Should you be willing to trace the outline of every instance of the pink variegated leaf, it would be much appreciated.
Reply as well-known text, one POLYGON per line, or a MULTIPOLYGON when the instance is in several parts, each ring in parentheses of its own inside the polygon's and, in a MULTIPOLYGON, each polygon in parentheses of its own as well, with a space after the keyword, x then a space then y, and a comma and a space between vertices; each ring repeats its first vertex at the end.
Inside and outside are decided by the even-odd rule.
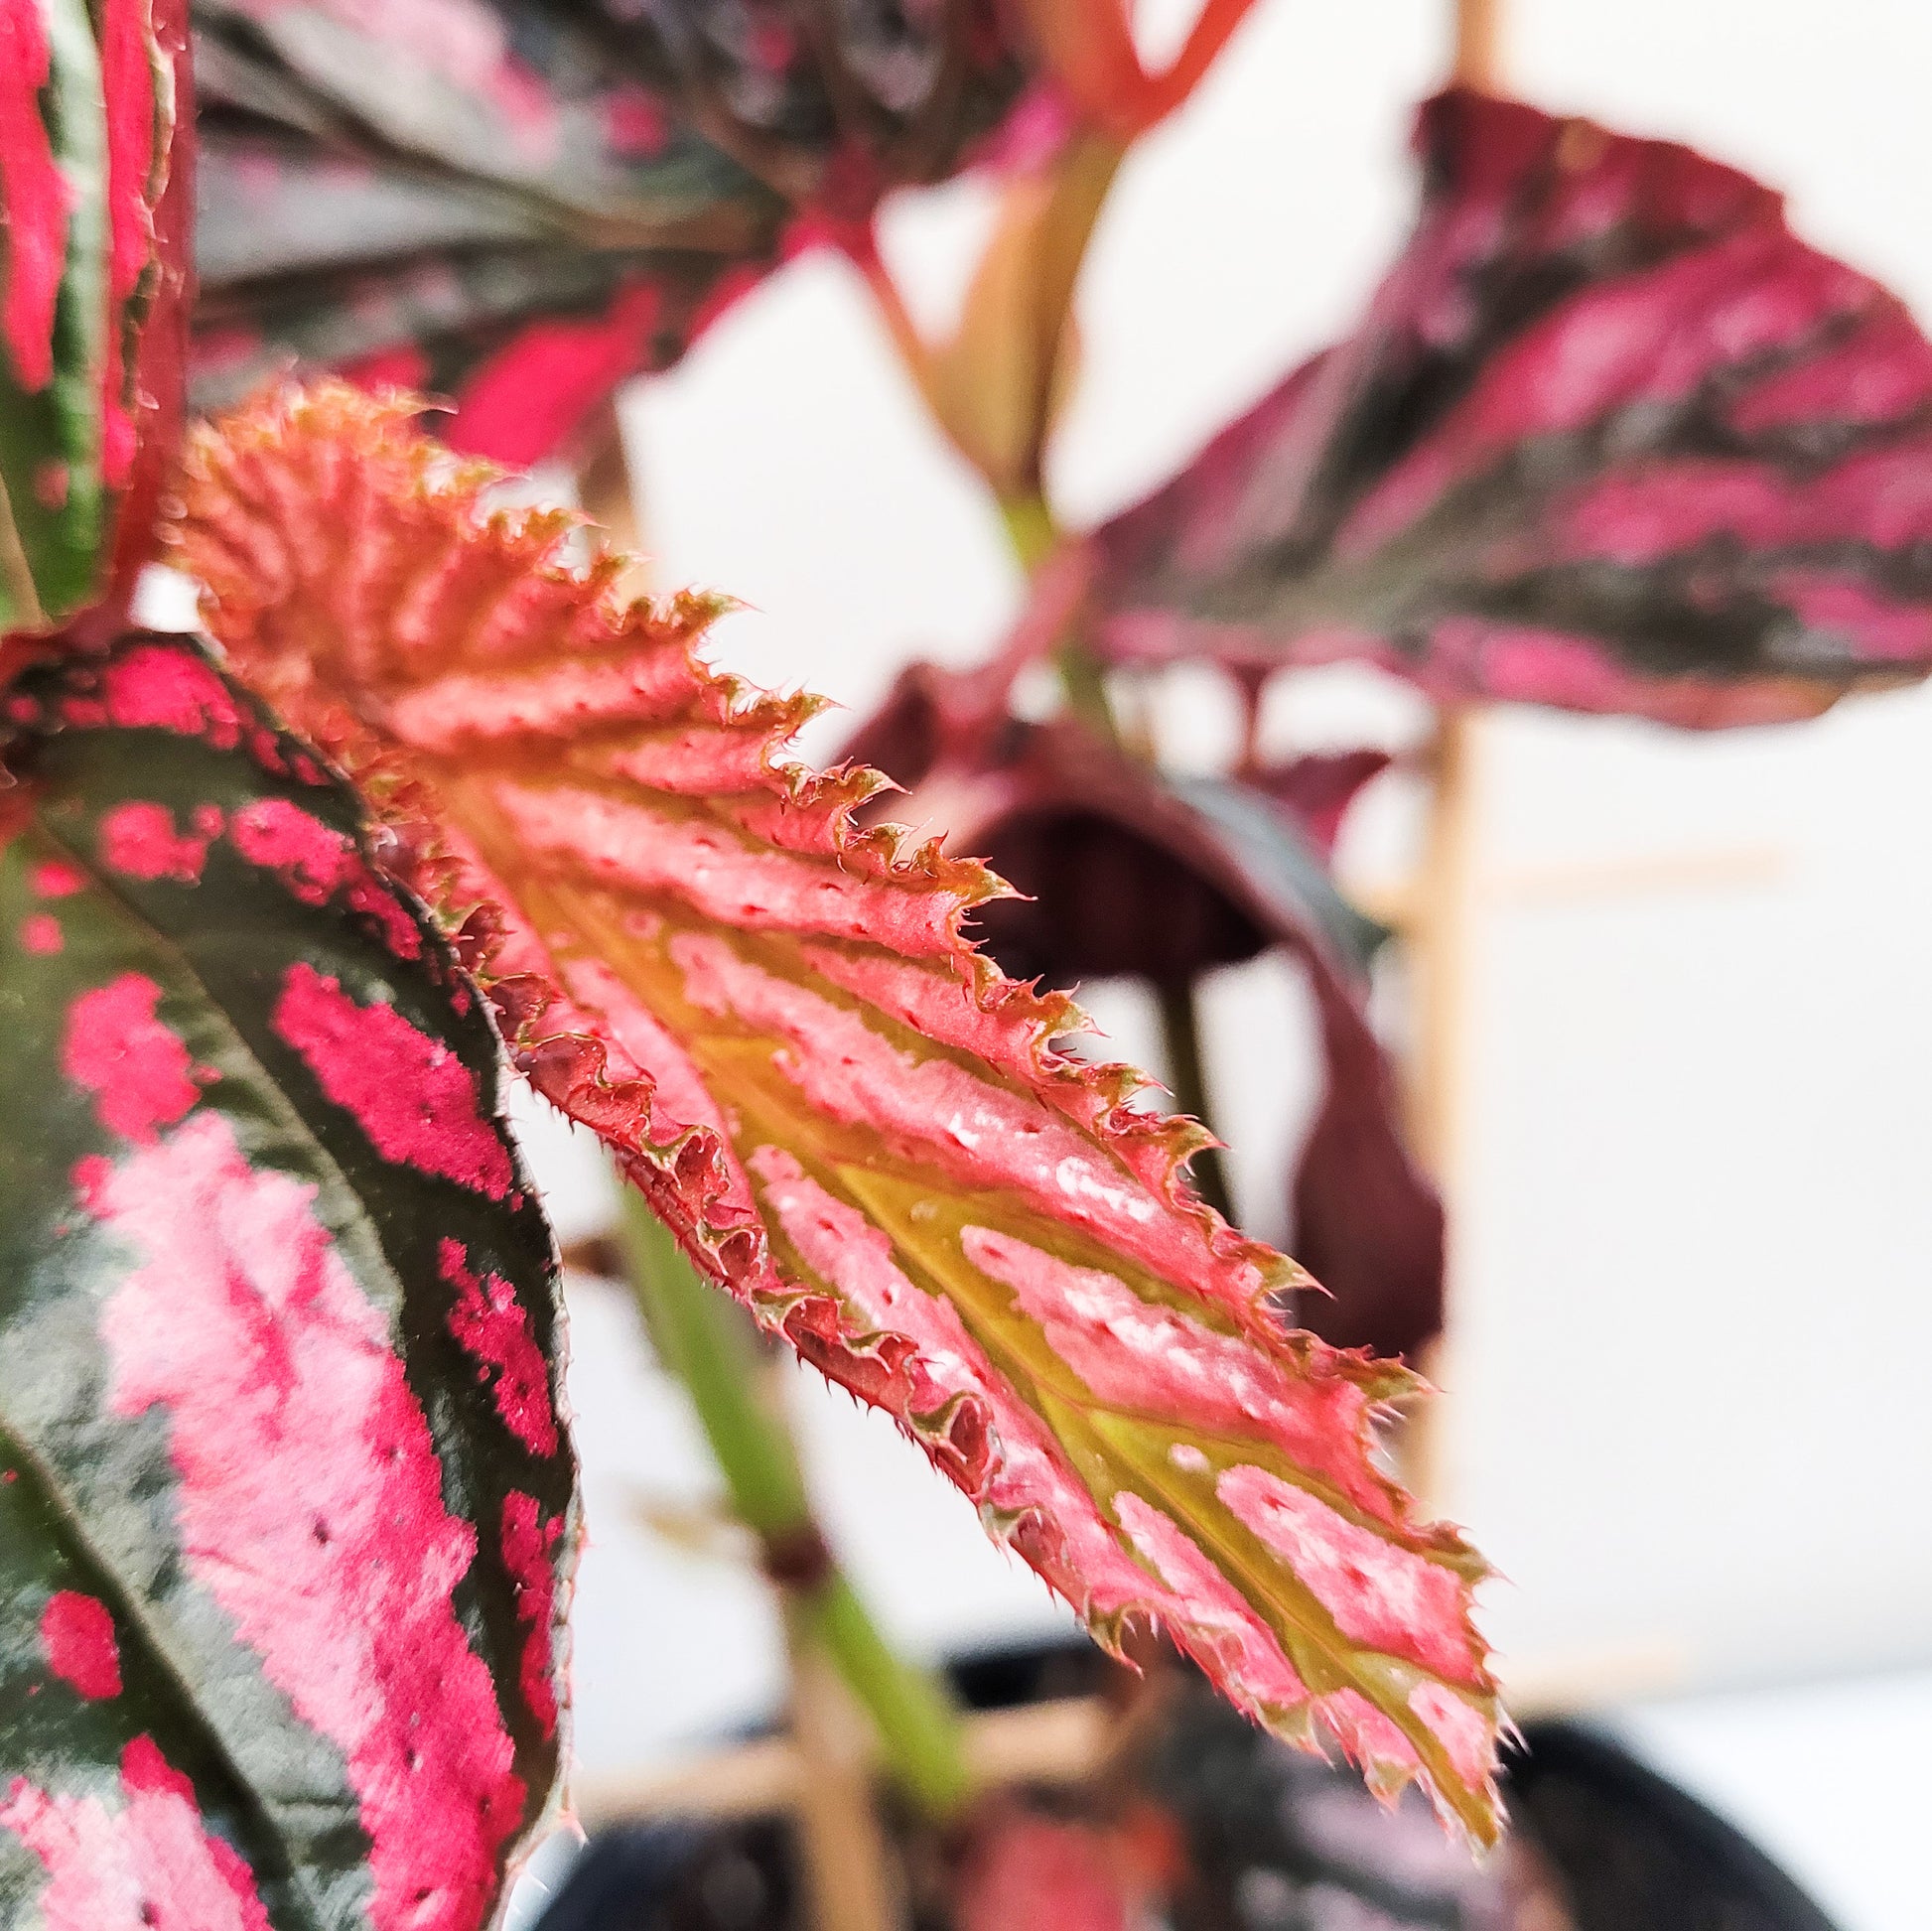
POLYGON ((69 655, 13 683, 0 710, 0 1010, 6 1017, 0 1155, 0 1923, 67 1931, 473 1931, 493 1923, 506 1874, 549 1808, 560 1761, 564 1612, 576 1540, 575 1467, 559 1412, 559 1312, 551 1238, 497 1111, 501 1050, 482 1004, 423 907, 377 871, 360 802, 188 639, 135 636, 103 655, 69 655))
POLYGON ((1097 636, 1113 657, 1154 661, 1209 653, 1248 673, 1353 655, 1385 663, 1446 700, 1496 697, 1712 727, 1813 715, 1852 687, 1922 676, 1932 660, 1932 349, 1902 305, 1873 281, 1794 238, 1775 193, 1692 150, 1454 91, 1424 106, 1418 131, 1426 188, 1418 229, 1353 334, 1294 373, 1160 491, 1098 532, 1097 636))
POLYGON ((1071 1004, 1007 980, 961 936, 962 920, 1004 890, 983 868, 852 819, 883 781, 863 769, 811 774, 787 760, 786 742, 811 703, 761 694, 705 668, 692 653, 712 605, 619 606, 607 589, 621 560, 566 567, 578 520, 565 512, 487 513, 468 472, 408 427, 413 404, 335 388, 279 394, 198 438, 188 468, 179 548, 237 672, 358 778, 399 833, 396 861, 465 935, 533 1084, 604 1139, 698 1263, 827 1373, 894 1415, 1107 1642, 1134 1618, 1167 1626, 1241 1706, 1305 1740, 1325 1724, 1387 1789, 1419 1776, 1470 1833, 1494 1834, 1495 1692, 1467 1608, 1482 1564, 1448 1527, 1423 1524, 1372 1456, 1377 1411, 1413 1387, 1403 1370, 1287 1330, 1277 1299, 1304 1279, 1292 1262, 1235 1234, 1194 1199, 1181 1172, 1201 1130, 1132 1109, 1139 1076, 1061 1055, 1053 1040, 1080 1023, 1071 1004))

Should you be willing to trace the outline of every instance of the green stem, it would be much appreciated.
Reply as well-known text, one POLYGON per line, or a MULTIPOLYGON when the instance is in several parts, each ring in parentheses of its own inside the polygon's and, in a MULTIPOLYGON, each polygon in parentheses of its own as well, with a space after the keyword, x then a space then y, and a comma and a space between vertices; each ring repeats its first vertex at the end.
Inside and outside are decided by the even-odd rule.
MULTIPOLYGON (((1069 710, 1112 745, 1120 747, 1123 740, 1106 686, 1104 668, 1079 636, 1077 617, 1054 646, 1054 660, 1069 710)), ((999 506, 1012 550, 1023 571, 1032 578, 1060 545, 1061 531, 1043 495, 1035 494, 1001 499, 999 506)))
POLYGON ((774 1583, 785 1591, 792 1614, 814 1635, 878 1729, 888 1771, 928 1816, 941 1821, 958 1815, 973 1793, 957 1712, 942 1682, 895 1652, 827 1549, 813 1514, 792 1434, 768 1380, 751 1317, 722 1292, 702 1281, 640 1194, 624 1188, 623 1235, 631 1287, 659 1359, 687 1389, 725 1480, 734 1511, 760 1540, 774 1583))
MULTIPOLYGON (((1211 1116, 1199 1031, 1196 986, 1185 981, 1156 985, 1170 1084, 1176 1110, 1211 1127, 1211 1116)), ((1228 1220, 1233 1221, 1231 1197, 1220 1148, 1208 1147, 1193 1156, 1188 1172, 1204 1201, 1228 1220)))
POLYGON ((1057 546, 1060 534, 1053 514, 1042 494, 1001 498, 999 507, 1012 549, 1023 571, 1031 578, 1057 546))

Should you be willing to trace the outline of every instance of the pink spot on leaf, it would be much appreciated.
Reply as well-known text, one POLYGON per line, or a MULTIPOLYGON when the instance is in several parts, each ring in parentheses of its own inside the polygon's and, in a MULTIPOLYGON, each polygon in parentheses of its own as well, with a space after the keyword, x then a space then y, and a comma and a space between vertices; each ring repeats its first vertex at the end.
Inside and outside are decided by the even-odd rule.
POLYGON ((36 866, 32 876, 32 888, 38 896, 50 898, 58 898, 76 895, 84 889, 85 879, 79 870, 69 863, 60 860, 47 860, 36 866))
POLYGON ((479 1379, 492 1388, 495 1406, 506 1427, 534 1454, 546 1457, 556 1454, 559 1445, 547 1366, 532 1333, 528 1310, 518 1303, 513 1285, 492 1272, 481 1279, 470 1269, 462 1242, 446 1236, 439 1246, 439 1267, 443 1280, 456 1292, 449 1315, 450 1330, 478 1365, 479 1379))
MULTIPOLYGON (((374 924, 388 950, 399 959, 413 961, 422 957, 423 941, 421 932, 396 895, 363 866, 359 876, 350 881, 344 896, 346 906, 374 924)), ((468 992, 460 985, 452 989, 452 1003, 460 1014, 467 1010, 468 992)))
POLYGON ((42 1615, 40 1629, 43 1653, 50 1671, 87 1700, 104 1700, 120 1695, 122 1687, 117 1640, 112 1615, 98 1598, 65 1589, 50 1596, 42 1615))
POLYGON ((652 158, 660 154, 668 144, 670 131, 663 109, 648 91, 633 83, 623 83, 614 90, 604 104, 605 137, 617 154, 628 157, 652 158))
POLYGON ((306 903, 321 904, 355 873, 359 863, 351 840, 309 812, 284 799, 270 798, 252 802, 233 813, 228 834, 237 851, 249 863, 277 873, 294 896, 306 903))
MULTIPOLYGON (((101 673, 102 720, 124 728, 155 728, 206 739, 218 748, 231 748, 238 742, 241 716, 237 701, 211 666, 172 644, 139 645, 108 664, 101 673)), ((68 711, 71 722, 82 723, 81 700, 69 700, 68 711)))
POLYGON ((37 1901, 43 1931, 271 1931, 246 1863, 230 1846, 205 1826, 191 1782, 170 1766, 150 1736, 130 1741, 121 1759, 122 1805, 111 1810, 99 1797, 49 1793, 17 1777, 0 1806, 0 1827, 16 1834, 40 1862, 50 1880, 37 1901))
POLYGON ((166 878, 186 885, 200 881, 209 842, 220 832, 220 811, 212 806, 197 807, 193 831, 178 833, 173 813, 165 804, 149 801, 132 801, 116 806, 102 818, 98 832, 101 862, 109 869, 138 880, 152 882, 166 878))
POLYGON ((370 871, 350 838, 289 800, 270 798, 252 802, 234 813, 229 826, 230 840, 245 861, 277 874, 286 889, 303 903, 322 904, 340 890, 350 909, 375 922, 388 949, 397 957, 413 960, 421 956, 422 936, 400 901, 370 871))
POLYGON ((504 1846, 518 1826, 525 1797, 487 1668, 470 1648, 451 1596, 477 1557, 476 1531, 445 1510, 437 1451, 381 1313, 360 1292, 315 1211, 313 1187, 247 1163, 225 1118, 207 1112, 104 1176, 95 1189, 95 1209, 142 1257, 102 1310, 113 1412, 128 1418, 163 1407, 178 1486, 174 1504, 187 1569, 212 1594, 300 1718, 341 1748, 369 1841, 375 1931, 474 1931, 496 1888, 504 1846))
POLYGON ((19 943, 24 951, 33 956, 51 956, 63 951, 64 939, 59 921, 50 913, 38 912, 26 916, 19 928, 19 943))
POLYGON ((0 16, 0 208, 8 238, 4 297, 0 297, 0 326, 15 372, 23 388, 37 392, 53 380, 55 315, 64 269, 71 192, 56 162, 39 95, 50 79, 51 54, 43 13, 37 6, 9 6, 0 16))
POLYGON ((273 1032, 300 1054, 330 1099, 350 1112, 383 1158, 468 1186, 499 1201, 508 1193, 513 1176, 509 1153, 491 1122, 484 1118, 476 1077, 447 1044, 420 1031, 390 1005, 360 1006, 336 980, 299 961, 288 969, 271 1020, 273 1032))
POLYGON ((524 1699, 538 1718, 545 1737, 555 1736, 558 1712, 555 1685, 555 1575, 552 1558, 562 1530, 561 1519, 542 1520, 537 1499, 515 1490, 505 1497, 502 1514, 502 1549, 504 1566, 514 1582, 517 1618, 529 1625, 519 1671, 519 1683, 524 1699))
POLYGON ((182 1039, 155 1015, 162 989, 153 981, 132 971, 78 996, 69 1008, 63 1044, 62 1068, 67 1077, 95 1097, 97 1115, 105 1129, 146 1146, 154 1143, 160 1127, 180 1120, 198 1100, 200 1090, 191 1075, 192 1059, 182 1039))
MULTIPOLYGON (((150 1735, 135 1737, 123 1751, 121 1768, 124 1787, 132 1796, 173 1798, 191 1810, 200 1808, 191 1779, 170 1764, 150 1735)), ((206 1840, 207 1853, 218 1875, 242 1902, 245 1922, 252 1926, 257 1905, 251 1870, 239 1854, 223 1839, 210 1833, 206 1840)))
POLYGON ((1352 1643, 1409 1659, 1445 1678, 1473 1684, 1481 1679, 1481 1656, 1474 1652, 1460 1611, 1464 1585, 1458 1573, 1353 1523, 1313 1495, 1255 1465, 1226 1468, 1216 1483, 1217 1493, 1233 1514, 1286 1563, 1334 1619, 1337 1627, 1352 1643))
POLYGON ((1923 659, 1932 630, 1932 614, 1923 603, 1906 602, 1890 596, 1884 586, 1822 570, 1791 569, 1772 573, 1770 588, 1809 627, 1833 637, 1843 647, 1877 663, 1894 659, 1908 666, 1923 659))

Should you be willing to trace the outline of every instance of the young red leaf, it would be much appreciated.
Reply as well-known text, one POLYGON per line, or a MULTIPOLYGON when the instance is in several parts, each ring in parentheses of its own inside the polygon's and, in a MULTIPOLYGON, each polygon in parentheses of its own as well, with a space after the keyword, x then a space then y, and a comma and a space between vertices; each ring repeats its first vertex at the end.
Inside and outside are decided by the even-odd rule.
POLYGON ((1426 192, 1418 229, 1353 335, 1300 369, 1155 495, 1099 532, 1098 636, 1114 656, 1155 660, 1207 652, 1251 670, 1362 655, 1405 673, 1445 700, 1489 696, 1712 726, 1811 715, 1854 686, 1921 675, 1932 663, 1932 350, 1901 304, 1870 280, 1795 239, 1774 192, 1682 146, 1627 137, 1485 96, 1453 91, 1425 105, 1418 129, 1426 192))
POLYGON ((186 0, 0 0, 0 635, 68 621, 96 602, 121 607, 148 555, 160 475, 179 427, 191 108, 187 82, 186 0))
POLYGON ((1140 1077, 1061 1056, 1052 1040, 1080 1023, 1071 1003, 1008 981, 960 935, 962 919, 1003 890, 982 868, 852 821, 883 780, 861 769, 812 775, 785 760, 786 740, 811 703, 760 694, 701 666, 691 649, 713 607, 700 599, 621 609, 606 593, 619 560, 565 567, 577 520, 566 512, 487 513, 477 477, 409 429, 410 402, 372 403, 339 387, 277 396, 198 439, 190 460, 180 548, 237 672, 365 783, 430 900, 463 926, 532 1083, 605 1140, 698 1263, 829 1374, 893 1414, 1107 1642, 1133 1617, 1161 1621, 1246 1709, 1305 1738, 1319 1718, 1388 1789, 1419 1775, 1472 1834, 1494 1833, 1495 1692, 1466 1611, 1481 1564, 1449 1528, 1423 1525, 1372 1457, 1376 1412, 1414 1385, 1404 1371, 1286 1330, 1276 1299, 1303 1279, 1290 1261, 1233 1233, 1193 1199, 1180 1172, 1200 1130, 1130 1109, 1140 1077))
POLYGON ((6 694, 0 865, 0 1106, 9 1128, 0 1149, 0 1916, 57 1931, 266 1931, 267 1926, 473 1931, 491 1921, 505 1872, 546 1811, 559 1766, 562 1624, 576 1535, 574 1468, 558 1408, 559 1313, 552 1242, 497 1111, 501 1050, 474 990, 422 908, 382 876, 356 799, 186 639, 139 637, 32 672, 6 694))

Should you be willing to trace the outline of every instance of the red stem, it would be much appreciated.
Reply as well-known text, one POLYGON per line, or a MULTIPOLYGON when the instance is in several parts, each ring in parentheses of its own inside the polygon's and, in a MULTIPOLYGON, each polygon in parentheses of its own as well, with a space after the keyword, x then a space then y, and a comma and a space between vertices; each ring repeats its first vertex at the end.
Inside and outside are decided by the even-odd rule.
POLYGON ((1249 10, 1253 0, 1206 0, 1177 58, 1158 75, 1150 74, 1142 64, 1121 0, 1028 0, 1029 17, 1053 69, 1088 124, 1127 145, 1185 101, 1249 10))

